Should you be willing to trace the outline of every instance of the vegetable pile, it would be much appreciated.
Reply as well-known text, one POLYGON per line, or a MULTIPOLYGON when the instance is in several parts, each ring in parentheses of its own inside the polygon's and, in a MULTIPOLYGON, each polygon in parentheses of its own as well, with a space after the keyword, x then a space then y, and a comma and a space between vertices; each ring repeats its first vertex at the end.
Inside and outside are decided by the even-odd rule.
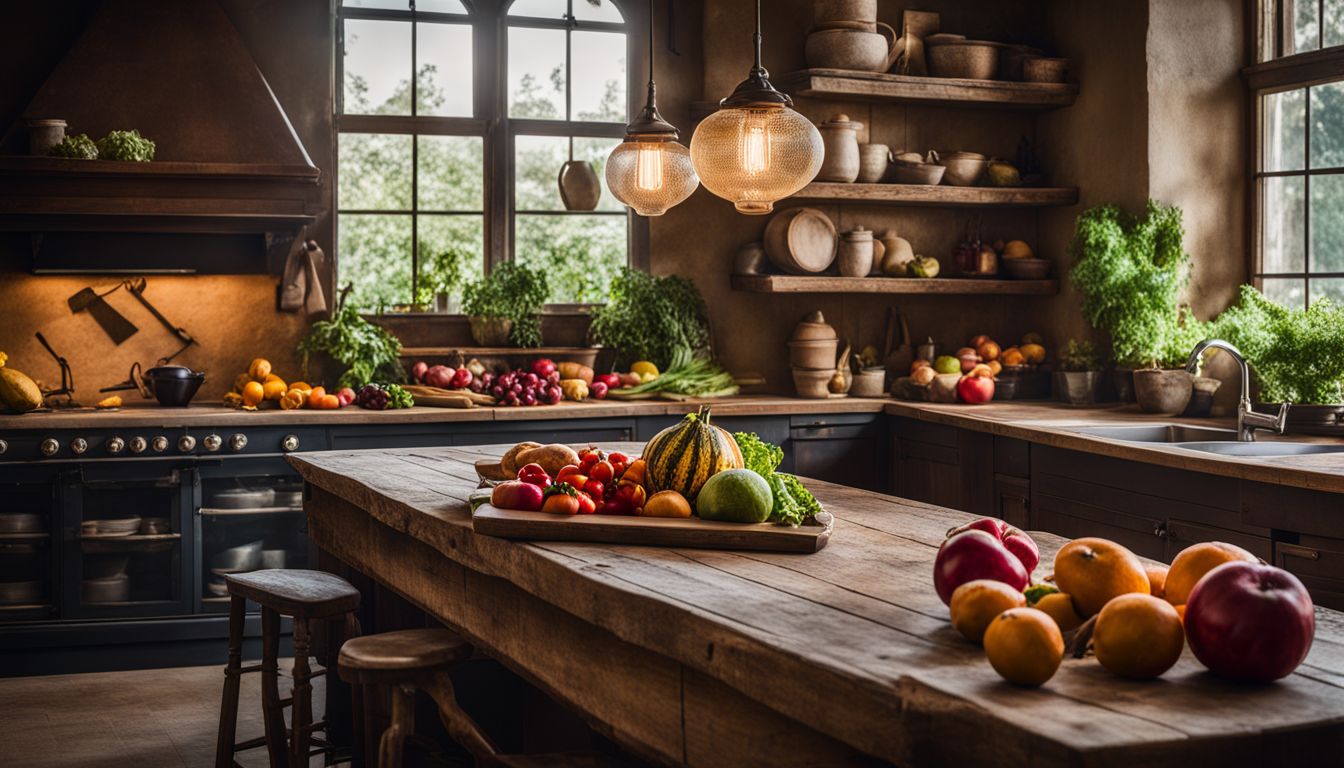
POLYGON ((62 140, 47 151, 50 156, 74 159, 98 159, 98 149, 94 141, 85 134, 66 135, 62 140))
POLYGON ((756 433, 737 432, 734 437, 742 453, 745 467, 761 475, 769 484, 774 498, 770 520, 796 527, 823 510, 821 505, 794 475, 775 471, 783 459, 783 449, 763 441, 756 433))
POLYGON ((689 397, 717 397, 735 395, 740 391, 731 374, 707 357, 693 358, 689 348, 679 347, 674 350, 670 366, 660 374, 655 367, 651 378, 636 385, 610 390, 609 396, 619 399, 648 399, 656 396, 689 397))
POLYGON ((392 333, 365 320, 355 306, 344 303, 330 320, 315 322, 308 335, 297 345, 303 359, 303 368, 307 372, 309 355, 316 352, 325 353, 347 369, 339 377, 339 386, 357 387, 372 381, 404 382, 405 375, 400 363, 401 343, 392 333))
POLYGON ((154 158, 156 147, 154 142, 141 136, 135 129, 128 131, 113 130, 97 142, 98 155, 102 159, 119 161, 142 162, 149 162, 154 158))
POLYGON ((354 404, 362 408, 373 410, 384 410, 414 407, 414 400, 411 394, 398 384, 387 384, 369 383, 360 389, 354 400, 354 404))

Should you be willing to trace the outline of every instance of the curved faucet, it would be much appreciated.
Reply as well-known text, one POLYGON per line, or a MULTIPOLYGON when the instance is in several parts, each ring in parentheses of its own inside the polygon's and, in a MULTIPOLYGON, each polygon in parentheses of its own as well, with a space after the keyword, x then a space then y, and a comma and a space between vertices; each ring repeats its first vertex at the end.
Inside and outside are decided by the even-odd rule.
POLYGON ((1218 339, 1206 339, 1195 346, 1188 359, 1185 370, 1194 376, 1198 370, 1204 352, 1210 348, 1220 349, 1230 354, 1240 368, 1240 395, 1237 412, 1237 429, 1239 442, 1254 442, 1256 429, 1267 429, 1279 434, 1284 432, 1287 414, 1292 403, 1284 402, 1281 406, 1277 415, 1264 414, 1254 411, 1250 398, 1250 387, 1249 366, 1244 356, 1231 343, 1218 339))

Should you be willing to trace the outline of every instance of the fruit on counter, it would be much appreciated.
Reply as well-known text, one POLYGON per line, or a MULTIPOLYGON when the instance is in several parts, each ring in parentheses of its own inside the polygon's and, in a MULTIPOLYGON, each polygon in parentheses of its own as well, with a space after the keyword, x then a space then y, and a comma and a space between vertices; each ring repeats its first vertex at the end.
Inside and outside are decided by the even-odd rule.
POLYGON ((987 628, 998 615, 1009 609, 1026 606, 1026 599, 1022 592, 998 581, 985 579, 979 579, 962 584, 953 592, 949 606, 951 622, 954 628, 970 641, 980 645, 987 628))
POLYGON ((933 363, 934 370, 939 374, 953 374, 962 372, 962 361, 952 356, 945 355, 937 357, 933 363))
POLYGON ((1028 244, 1021 240, 1011 240, 1006 243, 1001 250, 1002 257, 1006 259, 1032 258, 1034 255, 1032 250, 1028 244))
POLYGON ((980 529, 972 529, 963 531, 947 538, 940 547, 936 556, 934 568, 934 583, 937 594, 944 604, 948 604, 955 589, 965 583, 979 579, 989 579, 1002 582, 1019 591, 1023 590, 1029 583, 1029 572, 1017 556, 1007 549, 1000 539, 980 529))
MULTIPOLYGON (((580 462, 580 458, 577 452, 569 446, 562 444, 553 444, 541 445, 524 443, 519 445, 528 445, 512 455, 512 462, 517 466, 523 466, 534 463, 539 465, 549 474, 559 479, 560 471, 569 465, 577 466, 580 462)), ((510 457, 507 453, 501 464, 507 472, 509 468, 507 461, 510 457)))
MULTIPOLYGON (((580 493, 570 483, 559 481, 546 488, 543 492, 544 500, 540 511, 551 514, 568 515, 580 514, 583 510, 581 499, 587 499, 589 504, 593 503, 591 499, 580 493)), ((594 507, 591 513, 596 511, 594 507)))
POLYGON ((1031 343, 1026 343, 1019 348, 1027 364, 1038 365, 1044 362, 1046 355, 1044 347, 1039 344, 1031 343))
POLYGON ((1033 687, 1042 685, 1052 677, 1058 669, 1063 657, 1064 647, 1062 634, 1054 620, 1042 611, 1032 608, 1020 607, 1007 610, 997 616, 984 633, 983 642, 987 658, 995 671, 1007 681, 1016 685, 1033 687))
POLYGON ((821 505, 796 476, 776 471, 783 458, 783 449, 764 441, 755 433, 738 432, 734 434, 734 439, 742 453, 744 466, 765 478, 772 492, 772 507, 769 520, 776 523, 786 524, 797 527, 823 511, 821 505))
POLYGON ((1098 614, 1092 638, 1094 652, 1101 665, 1117 675, 1134 678, 1156 678, 1176 664, 1182 652, 1185 638, 1180 616, 1172 605, 1164 600, 1145 594, 1125 594, 1108 601, 1098 614))
POLYGON ((947 531, 946 539, 969 530, 981 530, 1000 540, 1008 550, 1014 554, 1029 574, 1036 568, 1040 558, 1039 549, 1035 541, 1023 531, 999 519, 985 517, 947 531))
POLYGON ((1021 186, 1022 182, 1021 175, 1016 166, 1005 161, 997 160, 991 160, 986 167, 986 177, 992 187, 1014 187, 1021 186))
POLYGON ((975 345, 975 351, 982 361, 988 362, 997 360, 1001 353, 1001 349, 999 345, 991 339, 983 341, 975 345))
POLYGON ((646 516, 676 518, 688 518, 692 516, 692 509, 689 502, 681 494, 671 490, 665 490, 654 494, 648 498, 639 514, 646 516))
MULTIPOLYGON (((773 497, 770 485, 760 474, 745 468, 722 470, 712 475, 702 486, 696 499, 696 511, 701 519, 728 522, 751 523, 763 523, 769 518, 773 505, 773 497)), ((657 497, 656 493, 649 500, 649 504, 657 497)))
POLYGON ((643 452, 648 478, 647 485, 650 491, 676 490, 694 504, 701 488, 711 477, 725 470, 744 467, 742 452, 730 433, 710 423, 711 413, 708 407, 702 406, 697 413, 688 413, 681 422, 661 431, 648 441, 643 452))
POLYGON ((1178 553, 1167 572, 1164 586, 1166 599, 1174 605, 1185 604, 1194 588, 1203 576, 1216 567, 1228 562, 1238 561, 1256 563, 1259 559, 1247 550, 1232 544, 1221 542, 1203 542, 1187 548, 1178 553))
POLYGON ((616 373, 607 373, 594 376, 594 384, 601 383, 605 385, 608 389, 614 389, 622 386, 622 379, 620 374, 616 373))
POLYGON ((343 387, 336 393, 342 407, 353 404, 358 394, 351 387, 343 387))
POLYGON ((544 496, 542 487, 530 482, 519 480, 501 482, 492 490, 490 502, 492 506, 502 509, 511 509, 529 511, 542 511, 544 496))
POLYGON ((422 381, 427 385, 446 389, 450 387, 452 380, 454 369, 448 367, 444 365, 435 365, 430 367, 425 371, 422 381))
MULTIPOLYGON (((381 410, 405 408, 414 406, 414 399, 404 388, 395 384, 386 384, 368 383, 356 393, 354 404, 369 410, 381 410)), ((310 403, 321 392, 318 408, 340 407, 339 400, 335 395, 328 395, 318 386, 310 397, 310 403), (332 401, 336 402, 334 406, 330 405, 332 401)))
POLYGON ((506 452, 501 458, 500 465, 503 472, 509 475, 516 475, 520 467, 532 462, 517 462, 517 456, 523 452, 535 448, 541 447, 540 443, 525 441, 516 444, 506 452))
POLYGON ((576 362, 562 362, 557 365, 560 380, 571 379, 580 379, 587 383, 591 383, 594 379, 594 369, 576 362))
POLYGON ((271 373, 262 384, 264 399, 268 401, 278 401, 289 389, 288 384, 277 376, 271 373))
POLYGON ((911 379, 914 384, 918 386, 927 386, 931 384, 937 375, 932 367, 926 365, 915 370, 911 375, 911 379))
POLYGON ((1129 550, 1116 542, 1094 537, 1086 537, 1073 540, 1060 549, 1055 558, 1055 582, 1059 589, 1071 596, 1080 615, 1090 617, 1098 613, 1106 603, 1118 596, 1129 593, 1150 594, 1149 581, 1142 562, 1129 550))
POLYGON ((572 379, 562 379, 560 383, 560 387, 565 399, 573 401, 582 401, 586 399, 590 393, 590 389, 587 383, 583 379, 576 378, 572 379))
POLYGON ((977 349, 982 345, 993 341, 992 337, 986 334, 980 334, 972 337, 969 341, 969 346, 977 349))
POLYGON ((265 392, 263 384, 258 381, 248 381, 244 386, 241 393, 242 397, 242 401, 245 406, 258 406, 265 398, 265 392))
POLYGON ((596 380, 589 388, 591 396, 596 399, 605 399, 609 391, 608 386, 604 383, 596 380))
POLYGON ((539 464, 531 463, 520 468, 517 473, 517 479, 522 482, 529 483, 544 488, 550 486, 553 482, 551 476, 539 464))
POLYGON ((989 369, 991 376, 997 377, 1002 372, 1003 366, 998 360, 992 360, 986 364, 989 369))
POLYGON ((933 278, 937 277, 940 271, 940 265, 936 258, 925 256, 916 256, 909 264, 909 271, 914 277, 921 278, 933 278))
POLYGON ((531 371, 539 377, 544 379, 557 370, 555 362, 548 358, 540 358, 532 362, 531 371))
POLYGON ((1021 344, 1035 344, 1043 346, 1045 342, 1043 337, 1041 334, 1034 332, 1027 332, 1021 340, 1021 344))
POLYGON ((627 387, 632 387, 637 386, 642 383, 639 374, 631 372, 620 373, 620 385, 622 388, 627 387))
POLYGON ((961 401, 970 404, 982 404, 990 402, 993 398, 995 389, 994 378, 988 366, 976 366, 972 371, 957 381, 957 395, 961 401))
POLYGON ((282 410, 295 410, 303 408, 306 404, 308 399, 309 393, 299 389, 291 388, 279 399, 279 404, 282 410))
POLYGON ((1026 359, 1024 355, 1018 347, 1010 347, 1002 351, 999 361, 1006 367, 1012 367, 1021 366, 1026 364, 1026 359))
POLYGON ((42 393, 36 382, 25 374, 11 367, 5 367, 4 362, 7 356, 0 352, 0 403, 12 410, 20 412, 26 412, 41 407, 43 400, 42 393))
POLYGON ((257 358, 252 360, 247 371, 248 375, 253 381, 262 382, 272 373, 272 364, 267 360, 263 358, 257 358))
POLYGON ((123 405, 123 401, 121 397, 116 395, 112 395, 97 402, 94 406, 97 409, 105 409, 118 408, 123 405))
POLYGON ((1197 659, 1216 674, 1230 679, 1265 683, 1285 677, 1300 665, 1311 648, 1315 627, 1313 602, 1303 584, 1291 573, 1271 565, 1234 561, 1217 566, 1205 575, 1190 594, 1185 611, 1185 628, 1190 647, 1197 659))
POLYGON ((642 381, 647 381, 658 377, 660 374, 659 370, 655 364, 646 360, 641 360, 633 363, 630 368, 630 372, 639 375, 642 381))
POLYGON ((412 378, 415 383, 424 383, 424 380, 430 366, 425 361, 417 361, 413 366, 411 372, 412 378))
POLYGON ((1145 562, 1144 566, 1149 582, 1150 592, 1153 596, 1165 599, 1166 595, 1165 585, 1169 570, 1168 566, 1156 563, 1151 563, 1145 562))
POLYGON ((1041 597, 1033 606, 1050 616, 1056 623, 1062 632, 1072 631, 1082 625, 1084 619, 1079 615, 1074 607, 1071 596, 1063 592, 1055 591, 1041 597))
POLYGON ((975 366, 981 362, 980 358, 975 349, 968 347, 963 347, 958 350, 955 355, 959 362, 960 368, 954 372, 965 373, 970 372, 975 366))

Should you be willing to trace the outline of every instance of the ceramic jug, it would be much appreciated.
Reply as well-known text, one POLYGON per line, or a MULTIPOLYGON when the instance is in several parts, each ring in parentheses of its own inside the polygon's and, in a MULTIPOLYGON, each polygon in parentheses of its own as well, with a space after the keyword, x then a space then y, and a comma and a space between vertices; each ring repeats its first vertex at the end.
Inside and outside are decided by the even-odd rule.
POLYGON ((825 154, 821 168, 816 177, 816 181, 829 182, 852 183, 857 179, 860 168, 860 160, 857 133, 862 127, 861 123, 851 120, 847 115, 839 114, 818 125, 823 139, 825 154))
POLYGON ((836 263, 840 275, 846 277, 865 277, 870 273, 873 261, 874 240, 872 231, 860 226, 851 231, 844 233, 838 251, 836 263))
POLYGON ((875 22, 876 31, 846 28, 815 29, 808 34, 805 44, 805 59, 810 67, 877 72, 885 72, 892 68, 901 52, 896 48, 897 36, 893 28, 883 22, 875 22))
POLYGON ((597 176, 590 163, 578 160, 569 160, 561 167, 558 177, 560 196, 567 210, 574 211, 591 211, 596 209, 601 193, 601 187, 597 176))

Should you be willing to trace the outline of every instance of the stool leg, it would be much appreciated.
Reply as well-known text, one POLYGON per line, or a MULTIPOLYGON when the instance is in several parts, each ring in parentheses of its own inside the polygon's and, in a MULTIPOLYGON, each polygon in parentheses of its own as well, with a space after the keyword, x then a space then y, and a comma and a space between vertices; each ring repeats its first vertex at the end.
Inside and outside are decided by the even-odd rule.
POLYGON ((242 639, 245 616, 245 598, 234 595, 230 600, 229 623, 228 656, 224 672, 225 678, 221 706, 216 751, 215 768, 232 768, 236 731, 237 713, 241 673, 242 639))
POLYGON ((440 718, 453 740, 468 751, 476 760, 478 766, 493 766, 502 764, 498 761, 499 748, 479 727, 469 714, 462 709, 456 700, 449 673, 442 670, 428 675, 422 675, 417 684, 438 704, 440 718))
POLYGON ((262 643, 263 647, 262 674, 262 700, 265 735, 270 764, 274 768, 283 768, 287 763, 287 747, 282 707, 280 703, 278 680, 279 672, 278 659, 280 636, 280 616, 273 608, 262 607, 262 643))
MULTIPOLYGON (((368 760, 366 735, 365 686, 358 684, 350 684, 351 703, 352 768, 365 768, 368 760)), ((348 640, 360 636, 360 624, 354 612, 346 614, 344 621, 344 639, 348 640)), ((330 669, 336 669, 338 664, 339 648, 332 655, 330 669)), ((340 680, 339 675, 328 675, 328 687, 340 680)), ((327 721, 331 722, 330 712, 327 721)))
POLYGON ((307 768, 309 754, 312 718, 311 696, 312 690, 309 661, 310 647, 310 628, 307 621, 296 618, 293 625, 294 663, 292 675, 294 684, 292 698, 289 768, 307 768))
POLYGON ((398 685, 394 685, 391 691, 392 715, 390 725, 380 739, 378 768, 402 768, 404 740, 414 732, 414 688, 398 685))

